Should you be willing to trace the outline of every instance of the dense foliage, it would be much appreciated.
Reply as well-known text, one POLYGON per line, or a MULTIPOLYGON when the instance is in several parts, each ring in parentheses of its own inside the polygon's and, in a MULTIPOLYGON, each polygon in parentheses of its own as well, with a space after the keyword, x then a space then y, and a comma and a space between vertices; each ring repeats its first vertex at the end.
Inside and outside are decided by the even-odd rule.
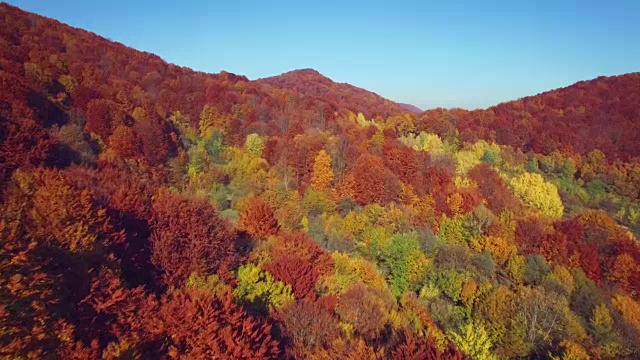
MULTIPOLYGON (((613 128, 632 119, 640 91, 633 87, 616 88, 625 77, 575 85, 598 106, 584 106, 576 121, 586 129, 565 140, 548 135, 556 126, 543 121, 550 142, 540 140, 537 126, 527 130, 521 143, 491 132, 493 119, 470 129, 471 119, 507 105, 480 112, 435 110, 419 115, 405 113, 367 96, 346 87, 343 100, 301 89, 286 89, 227 73, 205 74, 167 64, 159 58, 1 3, 0 26, 0 357, 11 359, 117 359, 140 358, 219 359, 295 358, 308 359, 495 359, 523 357, 569 359, 639 358, 640 346, 640 151, 626 140, 605 146, 613 128), (588 141, 598 125, 592 121, 608 96, 601 82, 624 94, 603 114, 614 118, 597 141, 588 141)), ((578 101, 572 90, 555 91, 558 106, 578 101)), ((538 99, 521 100, 530 106, 538 99)))

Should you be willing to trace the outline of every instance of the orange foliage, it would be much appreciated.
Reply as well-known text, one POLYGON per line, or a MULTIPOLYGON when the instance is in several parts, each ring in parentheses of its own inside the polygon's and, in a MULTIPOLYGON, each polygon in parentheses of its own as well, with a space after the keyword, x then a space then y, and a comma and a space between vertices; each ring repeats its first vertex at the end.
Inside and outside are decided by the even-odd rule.
POLYGON ((279 227, 277 220, 274 215, 272 208, 259 197, 252 197, 247 203, 244 210, 240 214, 240 218, 238 223, 238 227, 246 232, 251 236, 257 239, 266 239, 268 236, 277 234, 279 227))

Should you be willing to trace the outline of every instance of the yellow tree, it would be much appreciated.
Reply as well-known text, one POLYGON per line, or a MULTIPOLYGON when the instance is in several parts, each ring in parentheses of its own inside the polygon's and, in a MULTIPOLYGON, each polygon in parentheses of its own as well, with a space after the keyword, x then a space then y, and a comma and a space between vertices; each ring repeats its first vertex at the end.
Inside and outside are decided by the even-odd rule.
POLYGON ((563 216, 564 208, 556 186, 545 181, 539 174, 531 173, 526 173, 515 177, 511 180, 510 184, 515 194, 523 200, 527 204, 536 208, 546 215, 553 219, 558 219, 563 216))
POLYGON ((334 177, 334 175, 331 166, 331 158, 324 149, 319 151, 315 159, 313 167, 313 172, 311 182, 311 186, 315 188, 320 190, 329 188, 334 177))

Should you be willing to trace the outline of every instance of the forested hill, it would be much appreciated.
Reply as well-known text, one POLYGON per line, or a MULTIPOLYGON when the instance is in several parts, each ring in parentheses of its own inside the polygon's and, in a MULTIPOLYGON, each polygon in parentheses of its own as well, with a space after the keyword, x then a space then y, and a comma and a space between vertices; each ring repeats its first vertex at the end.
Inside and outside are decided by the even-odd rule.
POLYGON ((474 141, 480 139, 493 140, 499 143, 511 145, 522 149, 548 154, 557 151, 566 153, 571 152, 584 155, 597 149, 605 154, 610 160, 621 159, 627 161, 635 157, 640 157, 640 81, 640 73, 632 73, 618 76, 602 77, 587 81, 582 81, 567 87, 497 105, 484 110, 447 112, 429 110, 421 116, 430 124, 429 129, 434 131, 443 126, 454 126, 458 128, 462 141, 474 141))
POLYGON ((317 71, 312 69, 302 69, 288 72, 277 76, 255 80, 260 83, 265 83, 280 88, 295 90, 303 94, 312 96, 327 101, 331 101, 340 107, 348 109, 354 112, 361 112, 368 117, 374 117, 379 116, 386 117, 395 114, 414 111, 408 110, 402 105, 384 98, 372 92, 344 83, 338 83, 326 77, 317 71))
POLYGON ((640 351, 640 163, 613 156, 635 148, 602 146, 615 134, 603 130, 598 149, 565 149, 559 140, 546 149, 534 129, 545 131, 532 114, 551 114, 586 124, 575 136, 595 136, 594 108, 609 112, 632 131, 634 86, 624 96, 613 79, 599 79, 566 91, 566 104, 583 103, 583 108, 553 102, 548 94, 478 112, 437 109, 417 115, 360 89, 332 84, 314 72, 303 72, 332 89, 328 98, 307 89, 282 88, 229 73, 207 74, 169 64, 154 56, 5 4, 0 4, 0 359, 441 359, 445 360, 523 358, 584 359, 638 359, 640 351), (603 82, 619 99, 589 95, 603 82))

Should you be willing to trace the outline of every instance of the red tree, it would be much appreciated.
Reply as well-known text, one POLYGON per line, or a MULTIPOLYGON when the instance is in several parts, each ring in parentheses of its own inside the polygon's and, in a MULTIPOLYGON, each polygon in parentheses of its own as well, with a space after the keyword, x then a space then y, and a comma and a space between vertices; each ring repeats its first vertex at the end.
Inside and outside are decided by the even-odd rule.
POLYGON ((264 270, 269 271, 276 279, 291 285, 294 293, 295 297, 299 299, 315 295, 313 291, 318 275, 310 262, 301 258, 295 254, 282 254, 274 259, 272 262, 264 266, 264 270))
POLYGON ((187 198, 182 195, 171 193, 166 190, 161 190, 156 196, 152 205, 153 210, 151 243, 152 249, 152 261, 162 270, 164 283, 171 286, 179 286, 183 284, 193 271, 203 274, 210 274, 232 261, 234 254, 234 235, 226 222, 219 217, 218 213, 210 203, 204 200, 187 198))
POLYGON ((212 292, 193 288, 188 288, 171 292, 163 299, 159 313, 159 325, 157 329, 165 343, 169 358, 182 359, 267 359, 277 358, 279 354, 279 344, 274 338, 271 330, 272 326, 261 320, 252 317, 234 303, 233 298, 227 293, 218 298, 212 292))
POLYGON ((275 235, 278 231, 279 226, 274 214, 273 209, 259 197, 253 197, 248 202, 244 210, 240 214, 238 226, 241 229, 245 231, 254 238, 259 239, 265 239, 271 235, 275 235))

